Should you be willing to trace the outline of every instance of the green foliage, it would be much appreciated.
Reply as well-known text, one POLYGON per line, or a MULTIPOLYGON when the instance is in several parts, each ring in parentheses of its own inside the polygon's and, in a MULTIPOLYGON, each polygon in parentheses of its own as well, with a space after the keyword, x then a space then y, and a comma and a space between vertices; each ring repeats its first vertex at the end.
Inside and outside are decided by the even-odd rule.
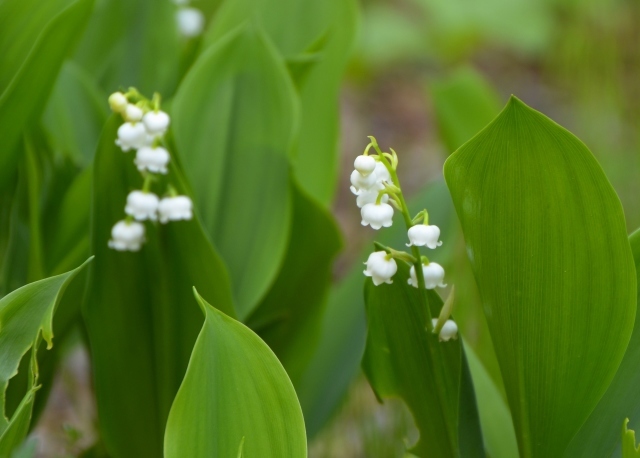
POLYGON ((202 54, 182 84, 173 104, 175 141, 187 177, 193 187, 195 200, 205 229, 229 268, 239 316, 244 319, 250 314, 273 282, 284 259, 292 210, 289 180, 289 155, 292 149, 297 113, 295 93, 283 62, 259 27, 249 24, 226 36, 202 54))
MULTIPOLYGON (((112 226, 123 217, 123 204, 130 189, 139 188, 142 180, 129 155, 121 152, 114 143, 118 120, 114 115, 105 127, 95 159, 94 170, 91 248, 97 259, 91 271, 89 295, 84 308, 84 317, 89 335, 101 431, 111 456, 157 457, 161 455, 166 418, 187 366, 192 349, 202 322, 202 316, 192 304, 191 289, 194 284, 221 312, 235 316, 228 277, 225 267, 206 237, 197 219, 148 228, 144 250, 136 253, 113 251, 107 246, 112 226)), ((170 173, 181 176, 177 164, 172 164, 170 173)))
POLYGON ((196 297, 206 318, 194 348, 184 380, 173 404, 167 425, 163 455, 168 458, 182 458, 186 451, 194 458, 233 456, 253 456, 281 458, 302 458, 307 456, 303 415, 292 385, 284 369, 272 351, 256 334, 242 324, 213 308, 196 293, 196 297))
POLYGON ((605 392, 619 365, 631 335, 636 306, 636 278, 620 203, 601 169, 585 145, 564 129, 513 97, 501 115, 484 130, 450 157, 445 165, 445 176, 460 219, 503 376, 522 457, 560 456, 605 392))
POLYGON ((30 363, 27 390, 25 395, 15 412, 8 419, 5 404, 5 395, 10 379, 16 375, 22 359, 31 349, 38 349, 43 338, 46 342, 49 350, 53 345, 53 317, 57 306, 67 286, 89 261, 69 272, 32 283, 16 290, 0 299, 0 347, 4 350, 0 359, 0 429, 0 457, 9 457, 12 451, 22 442, 28 431, 31 418, 35 394, 38 389, 38 365, 33 350, 30 363))
POLYGON ((628 430, 628 424, 629 420, 627 417, 624 421, 622 431, 622 458, 635 458, 640 457, 640 447, 636 446, 635 431, 633 430, 628 430))

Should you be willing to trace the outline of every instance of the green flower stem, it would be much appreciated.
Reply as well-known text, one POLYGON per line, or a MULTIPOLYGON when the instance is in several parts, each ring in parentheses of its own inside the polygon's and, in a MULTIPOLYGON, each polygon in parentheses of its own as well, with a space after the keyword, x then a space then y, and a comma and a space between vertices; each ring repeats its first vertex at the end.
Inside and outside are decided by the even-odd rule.
POLYGON ((377 250, 382 250, 387 252, 392 258, 404 261, 405 262, 410 265, 414 264, 416 260, 412 255, 403 251, 394 250, 393 248, 384 245, 378 242, 374 242, 374 245, 377 250))
POLYGON ((151 189, 151 185, 154 180, 153 176, 149 173, 146 173, 144 177, 144 181, 143 185, 142 190, 144 193, 148 193, 151 189))
MULTIPOLYGON (((397 173, 395 169, 380 149, 374 137, 369 137, 382 162, 388 170, 391 176, 393 183, 399 190, 395 195, 396 201, 400 206, 407 230, 414 225, 407 205, 403 195, 397 173)), ((420 249, 416 246, 412 246, 411 248, 414 259, 413 265, 415 270, 418 283, 418 288, 421 292, 424 300, 426 312, 427 320, 426 326, 429 332, 433 332, 433 328, 431 311, 428 304, 427 292, 426 287, 422 273, 422 263, 420 249)))

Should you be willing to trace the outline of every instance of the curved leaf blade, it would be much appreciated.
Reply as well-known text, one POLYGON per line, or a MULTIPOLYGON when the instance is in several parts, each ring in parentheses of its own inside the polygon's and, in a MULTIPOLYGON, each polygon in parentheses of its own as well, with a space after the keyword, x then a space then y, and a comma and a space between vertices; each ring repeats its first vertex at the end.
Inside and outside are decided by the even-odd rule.
POLYGON ((445 164, 445 175, 462 227, 504 380, 522 458, 560 456, 605 391, 620 363, 631 334, 636 305, 636 278, 620 202, 590 151, 573 135, 513 96, 506 108, 490 125, 451 156, 445 164))
POLYGON ((196 297, 205 315, 205 322, 195 345, 186 375, 173 404, 167 424, 164 449, 166 458, 183 457, 186 449, 193 458, 233 456, 258 456, 266 458, 303 458, 307 456, 305 428, 301 409, 292 385, 284 369, 274 354, 264 342, 246 326, 214 309, 196 293, 196 297))

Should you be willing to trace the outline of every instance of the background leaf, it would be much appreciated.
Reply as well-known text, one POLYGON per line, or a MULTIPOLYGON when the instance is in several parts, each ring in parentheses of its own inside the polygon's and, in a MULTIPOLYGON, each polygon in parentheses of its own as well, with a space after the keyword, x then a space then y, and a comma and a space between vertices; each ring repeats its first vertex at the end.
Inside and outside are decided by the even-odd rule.
POLYGON ((590 151, 568 132, 514 97, 496 120, 448 159, 445 165, 445 176, 459 216, 501 369, 514 421, 521 457, 560 456, 606 390, 621 360, 630 337, 636 308, 636 279, 620 202, 590 151))
POLYGON ((292 385, 284 369, 268 346, 255 334, 241 323, 221 313, 209 305, 196 292, 196 297, 206 317, 205 322, 195 345, 186 375, 173 404, 167 425, 165 440, 165 458, 183 457, 186 449, 195 458, 232 456, 253 456, 281 458, 307 457, 304 423, 301 410, 292 385))

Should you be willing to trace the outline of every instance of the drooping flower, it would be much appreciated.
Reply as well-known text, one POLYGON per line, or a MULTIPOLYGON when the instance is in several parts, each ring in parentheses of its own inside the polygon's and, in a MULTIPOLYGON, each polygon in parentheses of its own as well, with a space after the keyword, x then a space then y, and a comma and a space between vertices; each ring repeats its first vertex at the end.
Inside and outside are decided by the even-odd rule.
POLYGON ((377 230, 383 227, 390 227, 392 224, 392 220, 394 212, 393 207, 389 204, 380 202, 379 204, 375 203, 368 203, 363 206, 361 210, 362 224, 363 226, 370 225, 373 229, 377 230))
POLYGON ((164 147, 155 147, 143 146, 137 150, 136 157, 134 161, 139 171, 144 171, 146 170, 153 173, 167 174, 167 165, 171 159, 169 153, 164 147))
POLYGON ((392 258, 384 251, 378 251, 370 254, 366 263, 366 270, 364 270, 364 275, 372 278, 373 283, 377 286, 383 283, 391 284, 393 282, 391 279, 397 271, 397 266, 396 261, 392 258))
POLYGON ((352 185, 350 189, 353 194, 358 195, 362 192, 367 191, 374 189, 383 189, 378 186, 378 181, 375 172, 370 173, 369 175, 365 176, 356 170, 354 170, 350 176, 350 180, 352 185))
POLYGON ((392 184, 393 182, 390 174, 388 170, 385 165, 381 162, 376 162, 376 166, 374 172, 379 183, 388 182, 386 183, 392 184))
MULTIPOLYGON (((422 267, 425 284, 426 289, 433 289, 436 287, 446 287, 447 285, 443 283, 445 272, 442 266, 435 262, 431 262, 427 265, 422 264, 422 267)), ((410 276, 407 283, 416 288, 420 287, 419 286, 416 274, 415 267, 411 265, 410 276)))
POLYGON ((143 110, 139 107, 133 104, 129 103, 125 108, 124 113, 124 117, 126 121, 134 123, 142 120, 143 116, 143 110))
MULTIPOLYGON (((364 190, 360 192, 357 196, 356 201, 358 207, 361 208, 365 205, 370 203, 372 204, 376 202, 379 193, 377 189, 372 189, 370 190, 364 190)), ((389 199, 388 194, 383 194, 381 198, 381 203, 387 203, 389 199)))
POLYGON ((198 9, 190 7, 180 8, 176 14, 177 24, 180 34, 188 38, 194 37, 200 35, 203 31, 205 19, 203 13, 198 9))
POLYGON ((118 136, 116 143, 124 152, 126 152, 132 149, 137 149, 145 145, 147 141, 147 134, 143 124, 126 122, 119 127, 117 132, 118 136))
POLYGON ((142 221, 147 219, 154 221, 157 219, 157 213, 159 202, 158 197, 152 193, 136 190, 129 193, 126 204, 125 209, 126 214, 132 216, 137 220, 142 221))
POLYGON ((359 172, 363 176, 367 176, 375 170, 376 166, 376 162, 374 158, 370 156, 361 155, 357 156, 354 162, 354 166, 355 170, 359 172))
POLYGON ((440 229, 434 225, 430 225, 418 224, 408 229, 408 237, 410 242, 407 246, 426 246, 431 249, 441 246, 442 242, 438 240, 440 233, 440 229))
POLYGON ((145 240, 145 229, 144 225, 138 222, 121 220, 114 225, 111 232, 112 239, 107 243, 110 248, 120 251, 136 251, 140 250, 142 244, 145 240))
POLYGON ((146 129, 149 134, 154 135, 163 135, 167 130, 169 126, 170 122, 170 118, 168 114, 162 111, 149 111, 143 116, 142 120, 146 129))
POLYGON ((111 110, 117 113, 122 113, 126 108, 128 104, 128 101, 126 97, 123 93, 118 91, 113 93, 109 96, 108 101, 111 110))
POLYGON ((168 197, 161 199, 158 208, 159 218, 161 223, 166 223, 171 220, 175 221, 178 220, 188 220, 192 219, 192 209, 193 205, 191 199, 186 196, 177 196, 173 197, 168 197))
MULTIPOLYGON (((453 339, 457 339, 458 328, 456 323, 452 320, 446 320, 441 329, 439 335, 439 339, 441 342, 446 341, 453 339)), ((438 319, 433 317, 432 322, 434 327, 436 326, 438 319)))

